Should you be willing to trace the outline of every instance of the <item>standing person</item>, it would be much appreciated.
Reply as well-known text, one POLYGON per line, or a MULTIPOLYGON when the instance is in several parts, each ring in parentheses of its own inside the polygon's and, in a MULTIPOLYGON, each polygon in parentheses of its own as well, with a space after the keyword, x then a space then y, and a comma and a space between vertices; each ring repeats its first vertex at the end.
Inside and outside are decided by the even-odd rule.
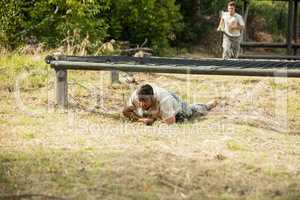
POLYGON ((222 12, 222 14, 220 22, 217 30, 223 32, 223 45, 222 43, 223 51, 223 59, 237 58, 239 54, 240 49, 240 45, 242 38, 242 32, 245 26, 244 20, 243 20, 242 16, 235 12, 236 6, 235 1, 229 1, 228 4, 228 12, 222 12))
POLYGON ((217 105, 216 99, 206 104, 194 104, 190 106, 186 103, 179 97, 175 94, 163 88, 151 84, 145 84, 140 87, 134 91, 129 100, 128 104, 124 107, 123 112, 124 116, 132 121, 139 122, 143 123, 147 125, 152 125, 155 121, 160 119, 167 124, 171 124, 181 122, 192 119, 196 117, 205 115, 210 110, 217 105))

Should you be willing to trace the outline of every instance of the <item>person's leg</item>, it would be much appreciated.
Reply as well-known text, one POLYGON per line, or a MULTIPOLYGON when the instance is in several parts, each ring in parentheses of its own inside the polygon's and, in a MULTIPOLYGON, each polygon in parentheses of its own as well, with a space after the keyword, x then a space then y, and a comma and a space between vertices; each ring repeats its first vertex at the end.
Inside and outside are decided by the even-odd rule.
POLYGON ((174 93, 169 91, 170 93, 176 100, 181 106, 181 112, 186 116, 190 116, 192 113, 192 111, 189 105, 184 101, 177 95, 174 93))
POLYGON ((191 105, 191 109, 193 112, 193 116, 196 114, 201 116, 206 115, 209 109, 207 105, 205 104, 195 103, 197 104, 193 104, 191 105))
POLYGON ((182 123, 186 121, 187 119, 188 121, 188 117, 182 112, 180 112, 175 115, 176 123, 182 123))
POLYGON ((240 51, 240 46, 241 40, 238 36, 238 38, 234 38, 232 42, 232 46, 233 58, 238 58, 240 51))
POLYGON ((217 106, 218 102, 215 98, 214 100, 212 100, 207 103, 206 104, 206 105, 208 109, 209 110, 210 110, 215 107, 217 106))
POLYGON ((199 104, 201 103, 193 104, 192 103, 191 108, 193 112, 191 119, 192 118, 194 118, 203 116, 207 114, 209 110, 210 110, 215 107, 216 107, 217 103, 216 99, 211 101, 205 104, 199 104))
POLYGON ((187 120, 195 119, 195 118, 203 116, 207 114, 209 110, 210 110, 215 107, 216 107, 217 103, 217 100, 213 100, 205 104, 201 104, 199 103, 193 104, 190 106, 185 102, 181 100, 182 99, 175 94, 176 93, 170 92, 173 97, 181 104, 181 110, 180 112, 176 114, 175 119, 176 117, 176 123, 184 122, 187 120))
POLYGON ((223 34, 223 43, 222 45, 223 49, 223 53, 222 58, 224 59, 228 59, 232 58, 232 52, 231 43, 232 43, 229 37, 225 34, 223 34))
POLYGON ((229 50, 224 48, 223 51, 222 58, 225 59, 230 59, 230 51, 229 50))

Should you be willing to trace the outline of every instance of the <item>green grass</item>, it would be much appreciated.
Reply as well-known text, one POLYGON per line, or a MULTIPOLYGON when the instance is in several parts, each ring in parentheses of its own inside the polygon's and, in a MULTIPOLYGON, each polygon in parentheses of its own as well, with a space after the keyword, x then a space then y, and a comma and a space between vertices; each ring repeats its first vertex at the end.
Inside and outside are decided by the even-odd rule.
POLYGON ((30 140, 35 138, 35 136, 33 132, 27 132, 23 134, 23 138, 26 140, 30 140))
POLYGON ((36 88, 40 87, 45 86, 46 81, 47 77, 47 68, 50 68, 45 63, 43 59, 45 55, 41 55, 41 57, 36 58, 31 56, 15 53, 11 53, 0 57, 0 67, 1 73, 0 75, 1 87, 7 87, 13 89, 15 85, 15 81, 23 74, 30 74, 25 79, 25 83, 22 83, 22 86, 26 88, 36 88))
POLYGON ((227 148, 232 151, 247 151, 248 149, 246 145, 240 143, 240 142, 234 140, 231 140, 227 141, 227 148))

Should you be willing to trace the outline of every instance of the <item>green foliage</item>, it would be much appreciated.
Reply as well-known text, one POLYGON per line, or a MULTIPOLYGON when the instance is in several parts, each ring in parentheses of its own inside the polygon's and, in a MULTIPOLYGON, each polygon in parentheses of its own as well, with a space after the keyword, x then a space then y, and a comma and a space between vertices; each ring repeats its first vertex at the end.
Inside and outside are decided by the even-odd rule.
POLYGON ((184 43, 188 42, 189 43, 196 41, 203 37, 211 30, 212 30, 215 25, 214 24, 218 16, 219 11, 223 9, 226 4, 226 0, 182 0, 177 2, 180 4, 181 9, 180 10, 183 16, 184 22, 184 31, 181 32, 179 40, 184 43), (211 20, 207 19, 210 18, 211 20))
POLYGON ((23 30, 21 25, 25 22, 25 17, 22 12, 22 7, 27 5, 23 2, 25 1, 17 0, 9 0, 5 1, 0 1, 0 46, 7 48, 12 47, 19 41, 18 38, 19 32, 23 30))
POLYGON ((179 11, 179 7, 175 4, 175 0, 163 0, 165 1, 157 0, 116 0, 113 5, 111 21, 111 32, 113 37, 118 39, 119 38, 130 41, 137 44, 141 44, 147 39, 149 43, 146 45, 149 45, 155 49, 158 49, 163 47, 167 47, 169 42, 170 37, 174 34, 175 30, 181 30, 182 23, 181 22, 181 16, 179 11))
POLYGON ((51 47, 61 45, 61 41, 68 36, 68 33, 74 30, 79 30, 76 32, 80 33, 80 42, 88 37, 92 43, 103 40, 107 35, 107 30, 108 26, 105 19, 101 17, 102 13, 107 11, 110 7, 110 0, 91 0, 87 1, 67 0, 31 0, 27 1, 17 0, 8 0, 5 2, 0 2, 0 8, 1 22, 0 22, 2 46, 9 45, 14 47, 23 42, 44 42, 51 47))
POLYGON ((27 88, 37 88, 45 86, 47 82, 47 75, 45 71, 48 67, 43 60, 43 55, 39 58, 35 58, 31 56, 22 54, 14 53, 8 53, 4 55, 1 55, 0 60, 0 82, 1 82, 0 86, 0 90, 4 88, 11 90, 15 87, 16 77, 20 76, 21 74, 28 75, 22 82, 22 87, 27 88))
POLYGON ((175 4, 175 0, 168 0, 164 1, 158 0, 119 0, 115 1, 107 0, 91 0, 87 1, 67 0, 31 0, 27 1, 17 0, 8 0, 0 2, 0 12, 1 20, 0 25, 1 29, 0 36, 1 41, 0 45, 14 48, 23 43, 29 43, 42 42, 46 44, 50 47, 67 46, 71 43, 74 45, 80 45, 85 41, 89 41, 89 46, 90 51, 95 51, 107 37, 111 37, 122 40, 128 40, 133 43, 141 45, 146 38, 148 41, 148 45, 156 49, 169 46, 169 36, 173 36, 176 29, 177 33, 181 28, 181 16, 179 11, 179 7, 175 4))
POLYGON ((97 0, 83 1, 83 2, 75 0, 66 0, 68 1, 60 0, 54 0, 62 4, 62 14, 60 14, 61 18, 61 22, 56 28, 57 32, 56 35, 63 32, 62 38, 66 37, 66 34, 75 30, 78 30, 79 40, 78 42, 82 42, 86 38, 93 43, 99 44, 99 41, 102 41, 107 35, 107 31, 108 25, 105 19, 101 17, 102 13, 107 11, 110 7, 110 0, 97 0))
MULTIPOLYGON (((184 22, 184 30, 185 31, 181 32, 179 40, 184 43, 192 43, 200 39, 206 40, 208 35, 212 30, 216 29, 216 24, 218 23, 220 10, 227 11, 227 4, 228 0, 178 0, 179 5, 180 4, 181 8, 180 10, 183 16, 184 22)), ((236 1, 237 5, 237 12, 241 11, 241 0, 236 1)))
MULTIPOLYGON (((214 15, 219 16, 219 12, 222 11, 220 10, 227 11, 227 6, 228 0, 204 0, 200 1, 202 2, 203 14, 206 15, 214 15)), ((236 11, 241 14, 242 8, 242 0, 236 0, 236 11)))
MULTIPOLYGON (((226 10, 227 0, 79 0, 2 0, 0 3, 0 49, 15 49, 25 44, 44 43, 46 47, 55 48, 63 46, 66 53, 77 54, 95 53, 104 42, 112 39, 129 41, 132 45, 142 45, 147 38, 147 46, 152 47, 156 53, 166 52, 165 47, 169 47, 170 45, 188 47, 198 41, 215 44, 215 41, 210 39, 215 35, 215 31, 219 18, 219 11, 226 10)), ((272 33, 274 41, 280 40, 285 33, 287 24, 287 6, 286 2, 265 2, 257 0, 252 0, 248 19, 250 23, 252 17, 258 18, 253 24, 254 27, 260 23, 260 19, 264 19, 264 31, 272 33)), ((237 0, 237 12, 241 14, 242 8, 242 0, 237 0)))
POLYGON ((265 27, 263 27, 265 31, 273 34, 274 35, 285 35, 287 29, 288 13, 288 6, 287 2, 272 2, 256 1, 252 1, 249 13, 249 18, 257 16, 259 16, 264 20, 263 25, 265 27))

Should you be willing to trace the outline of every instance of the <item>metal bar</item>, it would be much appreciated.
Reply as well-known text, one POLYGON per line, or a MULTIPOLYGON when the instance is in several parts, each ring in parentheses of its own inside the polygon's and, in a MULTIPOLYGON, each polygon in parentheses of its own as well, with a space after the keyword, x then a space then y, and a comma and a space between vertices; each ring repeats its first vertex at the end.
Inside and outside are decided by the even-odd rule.
MULTIPOLYGON (((297 28, 299 27, 297 27, 298 23, 298 1, 295 1, 294 4, 294 24, 293 29, 294 33, 293 34, 294 38, 293 36, 294 43, 297 43, 298 32, 297 28)), ((297 49, 295 49, 295 51, 296 52, 297 49)), ((294 52, 294 56, 295 54, 294 52)))
MULTIPOLYGON (((189 59, 168 58, 167 58, 151 57, 152 58, 148 58, 147 62, 141 64, 155 65, 160 65, 160 64, 164 65, 191 66, 195 65, 198 66, 230 66, 228 67, 235 66, 242 66, 249 63, 252 65, 256 65, 258 63, 264 63, 268 62, 277 63, 287 62, 287 61, 277 60, 266 60, 258 59, 260 60, 254 59, 255 60, 235 59, 225 59, 227 60, 215 58, 191 60, 189 59), (164 60, 161 63, 160 60, 164 60), (188 62, 188 61, 192 61, 193 62, 188 62)), ((122 62, 116 62, 111 64, 139 64, 141 63, 134 63, 126 62, 128 63, 122 62)), ((288 62, 295 63, 300 64, 300 62, 288 61, 288 62)), ((104 62, 97 62, 100 63, 106 63, 104 62)), ((67 61, 65 60, 60 60, 63 61, 67 61)), ((81 61, 77 61, 75 62, 79 62, 81 61)))
MULTIPOLYGON (((200 60, 193 59, 181 58, 177 58, 157 57, 147 57, 141 58, 126 56, 57 56, 56 60, 85 62, 96 62, 94 63, 104 62, 111 63, 109 62, 115 63, 124 62, 128 63, 129 62, 134 62, 144 64, 166 64, 187 65, 197 65, 199 61, 200 60)), ((204 60, 201 60, 201 64, 206 61, 206 59, 202 59, 204 60)))
POLYGON ((256 48, 254 47, 263 48, 287 48, 287 44, 285 43, 269 43, 253 42, 243 42, 242 44, 241 42, 241 47, 251 47, 256 48))
POLYGON ((120 64, 116 65, 105 63, 93 63, 79 62, 57 61, 52 61, 50 66, 56 69, 56 70, 61 69, 68 70, 66 69, 81 70, 103 70, 108 71, 115 70, 131 72, 143 72, 164 73, 168 73, 185 74, 188 72, 191 74, 196 74, 219 75, 247 76, 262 76, 291 77, 300 77, 300 69, 296 70, 276 69, 263 69, 257 70, 257 68, 238 69, 234 68, 215 68, 207 66, 198 66, 194 67, 188 66, 180 66, 172 67, 163 65, 159 66, 151 65, 153 66, 144 65, 120 64))
MULTIPOLYGON (((265 1, 275 1, 273 2, 280 1, 278 2, 290 1, 288 0, 262 0, 265 1)), ((291 0, 294 1, 300 1, 298 0, 291 0)))
POLYGON ((135 48, 123 49, 122 52, 135 52, 140 51, 149 52, 153 52, 153 50, 149 48, 147 48, 143 47, 145 48, 141 47, 139 48, 135 48))
MULTIPOLYGON (((246 23, 247 25, 246 20, 247 15, 246 17, 247 4, 248 2, 249 1, 245 0, 243 2, 243 13, 242 13, 245 24, 245 30, 244 28, 243 33, 242 42, 246 42, 246 38, 247 34, 246 31, 247 33, 246 28, 246 23)), ((245 53, 245 48, 241 48, 241 53, 245 53)))
POLYGON ((300 56, 291 56, 283 55, 285 56, 275 55, 247 55, 243 54, 245 55, 239 55, 239 58, 244 59, 274 59, 289 60, 300 60, 300 56))
MULTIPOLYGON (((216 58, 194 59, 176 58, 152 57, 144 58, 138 62, 132 62, 131 57, 118 56, 114 56, 110 57, 104 56, 104 58, 101 56, 89 58, 91 57, 72 57, 71 60, 68 56, 66 59, 59 58, 59 61, 85 62, 90 63, 106 63, 123 64, 121 63, 128 64, 142 64, 165 65, 188 66, 211 66, 234 67, 243 67, 254 66, 261 63, 263 64, 271 61, 267 60, 255 60, 235 59, 231 59, 227 60, 216 58), (114 60, 116 62, 106 62, 106 59, 114 60), (85 58, 82 61, 81 58, 85 58), (92 59, 92 62, 89 60, 92 59)), ((299 57, 291 56, 259 56, 241 55, 240 58, 257 59, 283 59, 281 60, 272 60, 271 62, 277 65, 279 61, 282 65, 283 60, 299 60, 300 56, 299 57)), ((50 62, 56 59, 46 59, 46 63, 50 64, 50 62)), ((293 65, 297 64, 299 66, 300 62, 294 63, 296 62, 291 61, 293 65)))
POLYGON ((61 69, 57 68, 56 70, 55 68, 56 74, 56 101, 59 107, 63 108, 67 107, 68 103, 68 92, 67 75, 67 69, 61 69))
POLYGON ((292 41, 293 35, 293 7, 294 5, 293 0, 289 0, 288 13, 288 27, 286 39, 287 45, 287 54, 289 55, 293 55, 292 41))
MULTIPOLYGON (((252 42, 242 42, 241 45, 241 47, 246 48, 287 48, 288 46, 288 44, 284 43, 268 43, 252 42)), ((300 48, 300 44, 295 43, 291 43, 292 49, 293 47, 295 49, 300 48)))
POLYGON ((112 70, 111 73, 111 84, 114 84, 119 83, 119 72, 115 70, 112 70))
POLYGON ((61 55, 56 57, 56 60, 74 61, 85 62, 140 62, 142 59, 143 58, 139 58, 127 56, 73 56, 61 55))
POLYGON ((296 1, 294 3, 294 24, 293 28, 294 32, 293 34, 294 38, 293 39, 295 44, 293 45, 294 55, 297 55, 298 51, 298 48, 300 48, 300 44, 297 45, 298 31, 298 21, 299 23, 298 19, 299 21, 298 16, 298 3, 300 2, 296 1))

